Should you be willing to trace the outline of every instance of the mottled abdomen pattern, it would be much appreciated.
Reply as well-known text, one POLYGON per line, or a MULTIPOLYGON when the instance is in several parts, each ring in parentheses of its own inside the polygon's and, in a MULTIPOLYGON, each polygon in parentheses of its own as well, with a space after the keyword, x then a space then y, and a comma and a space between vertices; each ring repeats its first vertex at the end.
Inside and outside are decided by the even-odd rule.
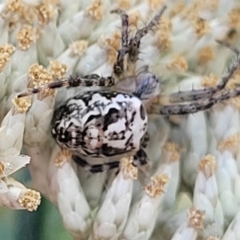
POLYGON ((147 127, 147 114, 141 102, 137 97, 123 93, 108 91, 92 91, 81 93, 63 103, 55 112, 52 123, 52 133, 58 144, 63 148, 71 150, 85 156, 90 156, 100 158, 121 155, 130 152, 135 152, 140 149, 144 134, 146 133, 147 127))

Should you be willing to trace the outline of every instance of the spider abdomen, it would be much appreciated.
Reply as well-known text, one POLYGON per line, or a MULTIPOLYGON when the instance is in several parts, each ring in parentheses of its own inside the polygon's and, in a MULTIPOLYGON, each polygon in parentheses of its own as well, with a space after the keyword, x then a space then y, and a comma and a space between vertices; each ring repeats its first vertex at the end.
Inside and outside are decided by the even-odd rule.
POLYGON ((130 152, 135 152, 140 149, 142 140, 147 128, 147 114, 141 102, 141 100, 134 96, 119 92, 105 91, 90 91, 88 92, 81 93, 69 99, 65 102, 57 109, 55 111, 52 123, 52 132, 53 136, 59 145, 63 148, 71 150, 85 156, 99 157, 100 158, 121 155, 130 152))

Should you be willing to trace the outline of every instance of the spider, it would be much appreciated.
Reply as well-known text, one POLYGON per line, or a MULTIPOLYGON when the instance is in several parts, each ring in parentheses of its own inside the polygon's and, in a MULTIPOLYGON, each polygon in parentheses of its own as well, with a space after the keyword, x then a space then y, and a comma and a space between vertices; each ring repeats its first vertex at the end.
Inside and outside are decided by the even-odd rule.
POLYGON ((72 153, 72 159, 78 164, 90 172, 95 173, 119 167, 119 162, 122 157, 128 155, 134 156, 132 165, 140 167, 148 163, 148 159, 145 149, 149 139, 147 131, 148 116, 146 106, 150 104, 152 113, 166 116, 188 114, 211 108, 215 104, 229 98, 234 97, 240 94, 240 87, 233 90, 228 90, 224 88, 229 80, 240 65, 239 51, 237 51, 237 60, 228 70, 227 74, 221 80, 217 86, 203 89, 173 93, 169 96, 170 104, 161 106, 161 105, 151 103, 151 100, 160 93, 161 80, 149 71, 147 66, 143 68, 139 71, 135 71, 135 66, 138 59, 140 42, 143 37, 157 26, 167 6, 164 6, 151 20, 147 25, 137 31, 133 37, 129 39, 128 29, 129 27, 129 18, 126 12, 120 9, 117 9, 111 12, 121 15, 121 47, 118 51, 117 57, 113 67, 113 76, 103 77, 96 74, 91 74, 83 77, 79 76, 75 77, 71 77, 53 82, 43 87, 31 89, 17 96, 20 97, 38 93, 46 89, 52 89, 64 87, 73 87, 82 86, 89 87, 96 86, 105 87, 105 90, 94 91, 94 90, 82 92, 68 99, 59 107, 55 110, 52 121, 52 135, 59 146, 63 149, 69 149, 72 153))

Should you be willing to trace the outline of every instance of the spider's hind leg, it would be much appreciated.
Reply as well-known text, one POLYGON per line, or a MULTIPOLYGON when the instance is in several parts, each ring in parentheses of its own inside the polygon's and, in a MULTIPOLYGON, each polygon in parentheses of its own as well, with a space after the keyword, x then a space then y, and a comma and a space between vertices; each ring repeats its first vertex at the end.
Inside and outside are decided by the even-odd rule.
POLYGON ((137 151, 137 152, 134 156, 133 162, 132 164, 136 167, 140 167, 145 165, 149 162, 148 159, 146 152, 141 148, 141 149, 137 151))
MULTIPOLYGON (((82 167, 87 171, 89 171, 92 173, 96 173, 103 172, 108 170, 115 169, 120 167, 120 161, 108 162, 101 164, 90 164, 79 156, 77 155, 73 155, 72 158, 74 161, 75 162, 82 167)), ((140 149, 134 156, 132 164, 134 166, 140 168, 145 165, 149 162, 148 159, 147 155, 143 149, 140 149)))
POLYGON ((78 156, 77 155, 73 155, 72 158, 76 163, 82 167, 87 171, 90 171, 92 173, 97 173, 106 171, 112 169, 119 168, 121 162, 117 161, 101 164, 96 164, 92 165, 78 156))

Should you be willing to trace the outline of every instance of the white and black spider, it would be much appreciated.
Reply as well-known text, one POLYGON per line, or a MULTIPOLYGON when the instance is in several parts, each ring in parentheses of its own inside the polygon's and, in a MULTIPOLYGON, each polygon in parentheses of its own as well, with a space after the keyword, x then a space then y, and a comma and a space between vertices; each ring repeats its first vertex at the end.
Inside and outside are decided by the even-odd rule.
POLYGON ((87 87, 96 86, 111 88, 107 90, 92 91, 82 92, 64 102, 60 107, 55 110, 52 122, 52 135, 61 148, 71 150, 73 154, 73 159, 77 164, 94 173, 118 167, 120 158, 127 155, 134 155, 133 165, 138 166, 145 165, 148 161, 147 155, 145 151, 148 139, 147 129, 148 117, 146 109, 146 104, 151 104, 151 108, 153 113, 167 116, 193 113, 210 108, 216 103, 240 94, 240 88, 229 90, 225 89, 225 85, 232 76, 240 64, 240 57, 229 69, 227 75, 223 77, 218 85, 214 87, 198 90, 187 91, 175 93, 170 95, 171 105, 166 105, 162 106, 155 104, 150 103, 153 98, 160 94, 160 85, 161 81, 153 74, 149 72, 147 67, 136 73, 135 68, 136 61, 138 60, 139 48, 142 37, 157 26, 162 15, 166 8, 165 5, 153 18, 148 25, 140 29, 136 32, 135 36, 129 39, 128 32, 129 23, 127 14, 122 10, 118 9, 112 12, 118 13, 121 17, 122 33, 121 44, 121 48, 118 52, 117 58, 113 68, 113 76, 106 77, 102 77, 96 74, 91 74, 84 77, 72 77, 51 83, 42 88, 32 89, 17 96, 21 97, 37 93, 47 88, 52 89, 59 88, 65 86, 72 87, 83 86, 87 87), (128 88, 128 84, 133 86, 128 88), (114 87, 115 91, 110 87, 114 87))

